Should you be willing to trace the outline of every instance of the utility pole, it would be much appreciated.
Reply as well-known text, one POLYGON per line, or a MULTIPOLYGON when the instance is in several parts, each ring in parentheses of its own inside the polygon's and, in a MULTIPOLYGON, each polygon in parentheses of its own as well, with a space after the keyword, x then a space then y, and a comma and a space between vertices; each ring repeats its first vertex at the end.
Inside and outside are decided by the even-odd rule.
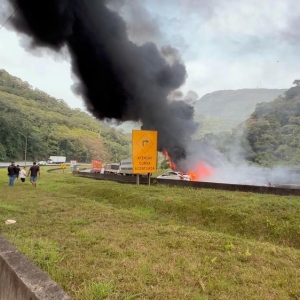
POLYGON ((17 133, 21 134, 25 139, 25 166, 26 168, 27 156, 27 135, 26 137, 23 133, 19 132, 17 133))

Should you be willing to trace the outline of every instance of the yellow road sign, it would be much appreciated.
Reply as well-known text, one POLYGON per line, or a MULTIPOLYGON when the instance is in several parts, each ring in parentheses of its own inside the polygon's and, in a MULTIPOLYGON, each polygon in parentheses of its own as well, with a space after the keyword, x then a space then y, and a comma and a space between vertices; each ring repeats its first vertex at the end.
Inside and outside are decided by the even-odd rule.
POLYGON ((157 168, 157 131, 133 130, 132 133, 132 149, 133 155, 132 159, 133 163, 133 173, 136 174, 151 173, 156 172, 157 168))
POLYGON ((61 164, 61 168, 64 169, 66 169, 66 164, 61 164))

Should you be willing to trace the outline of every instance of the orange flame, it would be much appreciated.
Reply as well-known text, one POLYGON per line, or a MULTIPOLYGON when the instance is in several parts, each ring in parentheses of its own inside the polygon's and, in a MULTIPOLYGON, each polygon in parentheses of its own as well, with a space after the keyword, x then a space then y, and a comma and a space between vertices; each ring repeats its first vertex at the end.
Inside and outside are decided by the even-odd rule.
POLYGON ((202 163, 198 163, 196 170, 189 171, 187 174, 190 176, 190 180, 193 181, 199 181, 207 178, 211 176, 214 172, 214 170, 210 167, 209 167, 202 163))
POLYGON ((176 171, 176 166, 175 164, 171 159, 167 151, 165 150, 162 151, 164 155, 168 161, 170 168, 174 171, 176 171))
MULTIPOLYGON (((191 181, 199 181, 207 178, 211 176, 214 172, 213 168, 212 168, 208 166, 203 163, 199 162, 197 165, 196 169, 188 171, 187 174, 188 175, 189 175, 191 181)), ((171 159, 167 151, 163 149, 163 153, 168 160, 170 167, 173 171, 176 171, 177 170, 176 165, 171 159)))

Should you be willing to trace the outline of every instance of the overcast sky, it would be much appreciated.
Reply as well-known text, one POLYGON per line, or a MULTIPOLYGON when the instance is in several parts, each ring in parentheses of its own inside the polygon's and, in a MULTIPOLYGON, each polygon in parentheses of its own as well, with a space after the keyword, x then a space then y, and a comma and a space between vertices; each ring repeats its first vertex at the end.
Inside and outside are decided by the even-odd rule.
MULTIPOLYGON (((185 93, 190 90, 194 91, 201 97, 205 94, 218 90, 227 89, 256 88, 289 88, 295 79, 300 79, 300 12, 298 0, 226 0, 125 0, 110 0, 112 8, 119 12, 124 18, 128 25, 128 32, 131 39, 138 44, 150 41, 156 42, 159 47, 170 45, 177 49, 187 68, 188 77, 182 89, 185 93)), ((45 51, 32 54, 24 49, 25 38, 3 27, 0 31, 0 67, 40 89, 59 99, 63 99, 73 108, 77 107, 84 108, 83 101, 72 93, 70 88, 73 83, 69 60, 52 55, 45 51)), ((5 16, 0 13, 0 22, 5 22, 5 16)))

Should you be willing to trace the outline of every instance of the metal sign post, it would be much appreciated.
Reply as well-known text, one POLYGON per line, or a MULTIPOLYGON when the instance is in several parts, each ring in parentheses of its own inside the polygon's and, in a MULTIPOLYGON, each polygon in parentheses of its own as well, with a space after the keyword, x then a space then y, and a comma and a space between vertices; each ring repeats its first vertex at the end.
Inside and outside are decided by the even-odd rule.
POLYGON ((148 174, 148 184, 150 184, 150 173, 156 172, 157 168, 157 131, 137 130, 132 130, 132 154, 133 170, 133 174, 137 174, 137 184, 138 186, 140 181, 139 179, 139 175, 144 174, 148 174))
POLYGON ((140 178, 138 173, 136 176, 136 184, 139 185, 140 179, 139 181, 140 178))

